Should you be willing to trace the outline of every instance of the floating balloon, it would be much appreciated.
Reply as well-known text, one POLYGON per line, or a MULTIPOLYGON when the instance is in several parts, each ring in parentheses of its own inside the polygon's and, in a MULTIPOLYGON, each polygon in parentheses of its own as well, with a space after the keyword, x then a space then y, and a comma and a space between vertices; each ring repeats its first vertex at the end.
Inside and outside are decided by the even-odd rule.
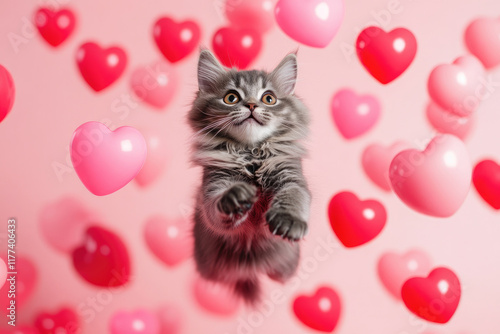
POLYGON ((430 101, 428 105, 426 111, 426 115, 429 122, 438 132, 451 134, 456 136, 463 140, 467 137, 475 122, 475 116, 474 114, 467 116, 459 116, 441 108, 441 107, 434 102, 430 101))
POLYGON ((336 34, 343 20, 344 14, 344 5, 343 0, 311 0, 307 1, 299 0, 279 0, 275 8, 275 15, 276 21, 282 30, 290 37, 298 42, 312 47, 323 48, 329 44, 336 34))
POLYGON ((224 8, 226 15, 232 26, 243 28, 249 28, 254 29, 261 34, 265 33, 271 29, 274 24, 274 9, 276 0, 226 0, 224 8))
POLYGON ((172 99, 177 91, 178 81, 178 76, 174 68, 164 61, 159 61, 147 66, 141 67, 137 69, 132 73, 131 82, 131 87, 135 94, 142 100, 152 106, 159 109, 165 108, 172 99))
POLYGON ((397 28, 387 33, 378 27, 371 26, 363 30, 358 37, 356 43, 356 48, 358 57, 363 65, 373 77, 383 84, 387 84, 401 75, 411 64, 416 54, 417 48, 417 42, 412 32, 404 28, 397 28))
POLYGON ((84 79, 91 88, 97 92, 106 88, 116 81, 121 76, 125 69, 127 62, 127 56, 125 52, 122 48, 116 46, 105 49, 101 48, 98 44, 91 42, 87 42, 80 46, 76 54, 76 59, 79 70, 84 79))
POLYGON ((447 323, 454 314, 458 306, 461 295, 461 287, 459 279, 454 272, 446 268, 440 267, 433 270, 426 278, 422 277, 414 277, 405 282, 402 288, 402 298, 407 308, 413 313, 423 319, 431 322, 440 323, 447 323))
POLYGON ((362 135, 372 128, 378 120, 380 115, 381 109, 379 101, 373 95, 363 95, 359 96, 353 91, 349 89, 342 89, 335 94, 331 103, 331 114, 335 124, 344 138, 351 139, 362 135))
POLYGON ((195 21, 188 20, 181 22, 177 22, 170 18, 166 17, 162 17, 155 22, 153 30, 153 36, 157 46, 166 59, 173 63, 177 62, 191 54, 199 43, 201 34, 199 26, 195 21))
POLYGON ((147 156, 143 167, 134 179, 142 188, 150 185, 160 177, 165 168, 167 161, 167 152, 161 136, 157 133, 153 131, 148 131, 146 132, 142 131, 146 141, 147 147, 147 156))
POLYGON ((43 312, 39 314, 35 319, 34 323, 40 334, 51 334, 72 333, 76 333, 80 331, 80 327, 78 315, 70 308, 65 307, 61 309, 57 312, 53 314, 47 312, 43 312))
POLYGON ((254 30, 246 28, 224 27, 216 32, 213 37, 212 44, 213 49, 218 58, 225 67, 235 67, 239 69, 244 69, 248 67, 251 62, 255 59, 260 52, 262 45, 261 36, 254 30))
POLYGON ((471 22, 468 26, 465 32, 465 42, 469 51, 481 61, 484 66, 488 69, 494 68, 500 64, 500 18, 490 18, 482 17, 484 18, 479 18, 471 22))
POLYGON ((421 213, 437 217, 448 217, 454 214, 461 206, 470 188, 472 169, 466 148, 462 141, 453 135, 444 134, 435 136, 425 150, 421 151, 411 149, 403 151, 396 156, 391 163, 389 175, 393 189, 400 199, 411 208, 421 213))
POLYGON ((38 278, 38 272, 36 267, 33 262, 29 259, 17 254, 15 266, 11 267, 6 260, 6 256, 2 256, 2 258, 7 264, 7 279, 0 291, 0 311, 8 314, 10 312, 8 308, 12 299, 8 297, 11 283, 10 279, 12 276, 8 272, 18 272, 15 276, 16 296, 15 295, 16 309, 17 311, 24 306, 31 296, 36 286, 38 278))
POLYGON ((127 249, 121 238, 114 233, 99 226, 92 226, 87 229, 84 240, 81 246, 75 249, 72 254, 73 262, 74 267, 81 277, 93 285, 105 287, 116 287, 126 284, 130 278, 131 267, 130 260, 127 249))
POLYGON ((293 310, 296 316, 302 323, 311 328, 323 332, 332 332, 336 327, 341 314, 341 302, 337 293, 329 287, 319 287, 313 296, 309 296, 305 295, 301 295, 296 298, 293 303, 293 310))
POLYGON ((110 334, 160 334, 160 324, 157 316, 152 312, 145 310, 136 310, 131 312, 121 311, 116 312, 111 318, 110 323, 110 334))
POLYGON ((147 153, 146 141, 140 132, 134 128, 126 126, 118 128, 114 131, 109 130, 104 124, 97 122, 87 122, 78 127, 74 133, 71 144, 71 159, 76 172, 82 182, 89 191, 96 195, 101 196, 110 194, 120 189, 130 182, 140 171, 145 161, 147 153))
POLYGON ((157 313, 160 325, 160 334, 177 334, 182 330, 183 315, 180 311, 178 307, 174 305, 165 305, 160 307, 157 313))
POLYGON ((474 112, 479 105, 482 98, 482 80, 484 80, 484 69, 481 63, 473 56, 466 55, 458 58, 451 65, 447 64, 440 65, 434 68, 431 73, 428 80, 428 90, 431 97, 440 107, 450 112, 460 116, 468 116, 474 112))
POLYGON ((379 202, 375 200, 370 200, 360 201, 353 193, 345 191, 337 194, 331 199, 328 209, 328 213, 331 226, 334 232, 345 247, 356 247, 364 244, 372 240, 381 232, 385 225, 387 217, 386 211, 383 205, 379 202))
POLYGON ((58 11, 54 11, 48 8, 39 8, 35 14, 34 19, 34 23, 42 37, 52 46, 56 47, 63 43, 71 34, 74 30, 76 25, 76 18, 73 12, 69 9, 62 9, 58 11))
POLYGON ((0 64, 0 122, 2 122, 11 110, 14 103, 15 95, 15 89, 14 82, 12 77, 5 67, 0 64))
POLYGON ((200 307, 209 312, 221 316, 230 316, 237 312, 240 305, 240 301, 231 288, 224 285, 205 280, 201 278, 197 278, 193 287, 194 296, 200 307))
POLYGON ((477 191, 484 200, 492 207, 496 210, 500 210, 500 167, 495 161, 491 160, 482 160, 475 166, 472 179, 475 187, 477 191))

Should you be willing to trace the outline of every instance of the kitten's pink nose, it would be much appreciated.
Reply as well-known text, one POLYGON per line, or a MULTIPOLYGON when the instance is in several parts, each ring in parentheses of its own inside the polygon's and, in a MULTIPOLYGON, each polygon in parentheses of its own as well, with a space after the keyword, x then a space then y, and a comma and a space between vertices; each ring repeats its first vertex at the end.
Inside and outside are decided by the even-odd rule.
POLYGON ((248 108, 253 112, 255 108, 256 104, 254 103, 249 103, 245 106, 248 108))

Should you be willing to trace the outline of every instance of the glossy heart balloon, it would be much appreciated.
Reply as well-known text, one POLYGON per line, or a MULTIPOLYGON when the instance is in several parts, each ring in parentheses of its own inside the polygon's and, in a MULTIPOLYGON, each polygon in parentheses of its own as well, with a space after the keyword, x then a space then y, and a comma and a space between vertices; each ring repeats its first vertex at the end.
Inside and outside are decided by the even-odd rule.
POLYGON ((459 116, 448 111, 443 109, 438 105, 432 101, 427 105, 426 111, 426 115, 429 122, 438 132, 451 134, 456 136, 463 140, 467 137, 474 125, 476 118, 474 114, 467 116, 459 116))
POLYGON ((413 249, 401 255, 393 252, 384 253, 379 259, 377 267, 378 276, 386 289, 392 296, 398 300, 401 300, 401 288, 406 281, 412 277, 419 276, 424 276, 428 274, 431 268, 431 261, 428 255, 421 250, 413 249))
POLYGON ((164 170, 167 162, 167 150, 163 139, 158 131, 148 129, 145 131, 141 131, 145 138, 147 146, 147 156, 143 167, 134 179, 141 187, 146 187, 152 184, 160 177, 164 170))
POLYGON ((67 39, 75 29, 76 23, 76 18, 74 14, 71 10, 66 8, 58 11, 54 11, 44 7, 37 10, 34 19, 34 23, 42 37, 52 46, 57 47, 67 39))
POLYGON ((194 296, 199 306, 210 313, 225 317, 230 316, 236 313, 240 305, 240 301, 238 298, 230 288, 224 285, 205 280, 201 278, 197 278, 194 283, 193 290, 194 296))
POLYGON ((332 332, 335 328, 341 314, 341 302, 337 293, 329 287, 322 286, 318 288, 316 292, 311 296, 301 295, 296 298, 293 303, 293 310, 296 316, 302 323, 311 328, 323 332, 332 332))
POLYGON ((130 280, 131 267, 130 260, 127 249, 121 238, 114 233, 108 230, 98 226, 91 226, 86 231, 83 243, 72 252, 73 266, 82 278, 93 285, 105 287, 114 287, 126 284, 130 280))
POLYGON ((417 49, 417 42, 412 32, 404 28, 397 28, 387 33, 378 27, 372 26, 363 30, 358 37, 356 43, 356 48, 358 57, 363 65, 373 77, 383 84, 387 84, 401 75, 410 65, 415 57, 417 49))
POLYGON ((160 325, 160 334, 175 334, 180 333, 184 319, 184 317, 178 306, 172 305, 164 305, 159 308, 157 314, 160 325))
POLYGON ((411 147, 411 145, 405 142, 399 141, 387 147, 379 144, 372 144, 366 147, 362 155, 362 166, 367 176, 380 188, 387 191, 391 191, 391 187, 389 177, 389 169, 392 159, 400 152, 411 147))
POLYGON ((131 87, 135 94, 142 100, 152 106, 159 109, 165 108, 175 95, 178 85, 178 76, 174 68, 163 60, 143 67, 138 68, 132 73, 131 80, 131 87))
POLYGON ((7 274, 7 266, 5 261, 1 258, 0 259, 0 290, 6 282, 7 274))
POLYGON ((111 317, 110 324, 110 334, 160 334, 160 324, 157 315, 147 310, 136 310, 130 312, 122 311, 118 311, 111 317))
POLYGON ((79 70, 84 79, 91 88, 97 92, 106 88, 116 81, 121 76, 125 69, 127 62, 127 56, 125 52, 122 48, 116 46, 104 49, 94 42, 87 42, 80 46, 76 54, 76 59, 79 70))
POLYGON ((0 64, 0 122, 2 122, 11 110, 13 106, 15 97, 15 88, 13 79, 11 75, 7 69, 0 64))
POLYGON ((144 236, 149 249, 162 261, 169 266, 175 266, 192 256, 193 249, 192 228, 189 220, 183 219, 167 219, 162 216, 154 216, 146 221, 144 232, 144 236))
POLYGON ((381 112, 380 104, 376 97, 369 95, 358 95, 353 91, 349 89, 342 89, 336 93, 332 99, 331 106, 331 114, 335 124, 344 138, 351 139, 360 136, 372 128, 378 120, 381 112))
POLYGON ((28 258, 17 255, 14 267, 10 267, 6 258, 6 251, 4 256, 2 254, 2 258, 7 265, 7 280, 0 290, 0 312, 6 313, 11 312, 7 309, 10 305, 10 298, 8 297, 11 283, 9 280, 13 277, 8 272, 18 272, 15 276, 16 296, 15 300, 16 302, 16 310, 22 309, 24 305, 29 299, 34 291, 35 290, 38 278, 38 270, 34 263, 28 258))
POLYGON ((212 41, 212 46, 215 53, 223 65, 227 67, 235 67, 239 69, 246 69, 250 64, 258 55, 262 47, 262 43, 261 36, 254 30, 246 28, 227 27, 223 27, 214 34, 212 41))
POLYGON ((99 122, 87 122, 78 127, 74 132, 71 144, 71 159, 76 172, 82 182, 89 191, 96 195, 101 196, 110 194, 120 189, 130 182, 139 172, 145 161, 147 153, 147 147, 145 139, 139 131, 134 128, 126 126, 118 128, 114 131, 109 130, 105 125, 99 122))
POLYGON ((225 14, 232 26, 243 28, 251 28, 262 34, 270 30, 274 24, 274 11, 276 0, 225 0, 224 9, 225 14))
POLYGON ((440 107, 452 113, 462 116, 468 116, 476 110, 480 103, 482 97, 479 93, 482 86, 482 80, 484 80, 484 69, 481 63, 473 56, 466 55, 458 58, 450 65, 446 64, 439 65, 432 70, 428 80, 428 90, 431 97, 440 107))
POLYGON ((467 150, 462 141, 453 135, 444 134, 435 136, 424 151, 412 150, 404 150, 396 156, 391 163, 389 175, 393 189, 400 199, 411 208, 421 213, 437 217, 448 217, 452 215, 459 209, 466 197, 470 187, 472 170, 467 150))
POLYGON ((275 15, 276 21, 282 30, 290 37, 296 41, 305 45, 320 48, 324 48, 329 44, 336 34, 343 20, 344 14, 344 4, 343 0, 310 0, 306 1, 300 0, 279 0, 275 8, 275 15))
POLYGON ((492 207, 498 211, 500 208, 500 166, 496 162, 492 160, 487 159, 481 161, 475 166, 472 179, 475 187, 477 191, 484 200, 492 207))
POLYGON ((465 42, 470 52, 479 59, 486 68, 490 69, 499 65, 500 63, 500 18, 495 18, 481 17, 471 22, 468 26, 465 32, 465 42))
POLYGON ((168 17, 162 17, 155 22, 153 29, 153 36, 157 46, 166 59, 173 63, 180 61, 192 53, 200 41, 201 33, 199 25, 195 21, 189 20, 181 22, 177 22, 168 17))
POLYGON ((383 205, 379 202, 375 200, 369 200, 361 201, 351 192, 344 191, 333 196, 329 204, 328 213, 331 226, 334 232, 345 247, 356 247, 364 244, 372 240, 381 232, 385 225, 387 218, 387 214, 383 205))
POLYGON ((461 287, 459 279, 454 272, 446 268, 440 267, 435 269, 426 277, 414 277, 405 282, 401 290, 402 298, 407 308, 416 315, 428 321, 438 323, 447 323, 451 318, 457 309, 461 295, 461 287))
POLYGON ((50 334, 71 333, 75 333, 81 330, 80 326, 80 322, 78 316, 73 309, 68 307, 64 307, 57 312, 52 314, 47 312, 43 312, 37 315, 34 322, 35 326, 38 330, 40 334, 50 334))

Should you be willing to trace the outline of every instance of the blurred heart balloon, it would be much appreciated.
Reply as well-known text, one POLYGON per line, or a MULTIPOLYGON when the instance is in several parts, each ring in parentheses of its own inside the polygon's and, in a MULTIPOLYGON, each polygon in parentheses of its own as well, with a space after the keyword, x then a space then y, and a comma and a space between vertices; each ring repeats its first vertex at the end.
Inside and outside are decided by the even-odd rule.
POLYGON ((311 328, 323 332, 331 332, 335 329, 341 314, 341 302, 337 293, 330 287, 323 286, 318 288, 316 292, 311 296, 301 295, 296 298, 293 303, 293 310, 296 316, 302 323, 311 328))
POLYGON ((212 46, 215 53, 223 65, 227 67, 235 67, 239 69, 243 69, 247 68, 260 52, 262 45, 261 35, 254 30, 247 28, 223 27, 214 34, 212 41, 212 46))
POLYGON ((139 309, 131 312, 123 311, 118 311, 111 317, 110 324, 110 334, 161 334, 160 329, 160 325, 157 315, 149 311, 139 309))
POLYGON ((426 115, 429 122, 438 132, 451 134, 456 136, 463 140, 466 138, 470 131, 473 127, 475 122, 475 115, 473 114, 467 116, 459 116, 448 111, 443 109, 433 101, 430 101, 427 106, 426 111, 426 115))
POLYGON ((446 268, 440 267, 435 269, 426 277, 415 277, 411 278, 404 283, 401 293, 403 301, 408 309, 413 313, 421 318, 431 322, 440 323, 447 323, 451 318, 457 309, 461 295, 461 287, 459 279, 454 272, 446 268))
POLYGON ((481 91, 486 89, 482 87, 484 80, 484 69, 481 63, 473 56, 466 55, 458 58, 451 64, 445 64, 439 65, 433 69, 428 79, 428 90, 431 97, 440 107, 452 113, 462 116, 468 116, 474 112, 479 105, 482 98, 481 91))
POLYGON ((404 28, 397 28, 387 33, 378 27, 372 26, 363 30, 358 37, 356 43, 356 48, 358 57, 363 65, 373 77, 383 84, 387 84, 401 75, 410 65, 415 57, 417 49, 417 42, 412 32, 404 28))
POLYGON ((385 225, 387 218, 387 214, 383 205, 379 202, 375 200, 369 200, 361 201, 351 192, 344 191, 337 194, 331 199, 328 209, 328 213, 331 226, 334 232, 345 247, 356 247, 364 244, 372 240, 381 232, 385 225))
POLYGON ((500 63, 500 18, 495 18, 481 17, 471 22, 466 29, 465 34, 465 42, 467 47, 472 54, 478 58, 487 69, 490 69, 499 65, 500 63))
POLYGON ((279 0, 275 8, 275 15, 276 21, 282 30, 290 37, 296 41, 305 45, 320 48, 324 48, 329 44, 336 34, 343 20, 344 14, 344 5, 343 0, 310 0, 306 1, 300 0, 279 0))
POLYGON ((401 288, 406 281, 412 277, 419 276, 424 276, 428 274, 431 268, 431 261, 428 255, 421 250, 413 249, 401 255, 393 252, 388 252, 382 255, 379 259, 377 267, 378 275, 384 286, 391 295, 399 301, 401 298, 401 288))
POLYGON ((199 306, 210 313, 225 317, 230 316, 237 312, 240 305, 240 301, 231 289, 224 285, 205 280, 198 276, 194 283, 193 290, 194 296, 199 306))
POLYGON ((0 64, 0 122, 2 122, 11 110, 14 103, 15 95, 15 88, 13 79, 11 75, 7 69, 0 64))
POLYGON ((153 36, 157 46, 166 59, 173 63, 180 61, 192 53, 200 41, 201 33, 199 25, 195 21, 189 20, 181 22, 177 22, 168 17, 162 17, 155 22, 153 29, 153 36))
POLYGON ((335 124, 344 138, 351 139, 360 136, 372 128, 378 120, 381 112, 380 104, 376 97, 369 95, 363 95, 359 96, 353 91, 349 89, 342 89, 335 94, 331 103, 331 114, 335 124))
POLYGON ((134 128, 126 126, 118 128, 114 131, 109 130, 105 125, 99 122, 87 122, 78 127, 74 132, 71 144, 71 159, 76 172, 80 179, 87 189, 95 195, 101 196, 110 194, 120 189, 130 182, 139 172, 145 161, 147 153, 147 147, 145 139, 139 131, 134 128))
POLYGON ((72 308, 66 307, 62 307, 58 312, 54 313, 43 312, 37 315, 34 323, 40 334, 51 334, 72 333, 76 333, 81 330, 78 316, 72 308))
POLYGON ((38 9, 34 17, 34 22, 40 34, 51 46, 56 47, 65 41, 71 34, 74 30, 76 25, 76 18, 73 12, 69 9, 65 8, 58 11, 54 11, 43 6, 42 8, 38 9))
POLYGON ((160 334, 176 334, 180 332, 182 328, 183 319, 183 315, 178 307, 174 305, 164 305, 159 308, 157 313, 160 325, 160 334))
POLYGON ((105 49, 93 42, 88 42, 81 45, 78 49, 76 55, 76 59, 79 70, 84 79, 91 88, 97 92, 106 88, 116 81, 121 76, 125 69, 127 62, 127 56, 125 52, 122 48, 116 46, 110 47, 105 49))
POLYGON ((130 260, 127 249, 121 238, 114 233, 108 230, 98 226, 90 226, 87 230, 82 244, 72 252, 73 266, 83 279, 94 285, 104 287, 117 287, 125 284, 130 280, 131 267, 130 260))
POLYGON ((454 214, 461 206, 470 188, 472 170, 467 150, 462 141, 453 135, 445 134, 435 136, 424 151, 408 150, 403 151, 396 156, 391 163, 389 175, 393 189, 400 199, 411 208, 421 213, 437 217, 448 217, 454 214))
POLYGON ((157 131, 148 129, 148 130, 142 132, 146 141, 147 149, 147 156, 143 167, 134 179, 142 188, 148 186, 157 180, 161 175, 165 168, 167 161, 167 153, 163 139, 157 131))
POLYGON ((484 200, 492 207, 498 211, 500 208, 500 166, 496 162, 492 160, 487 159, 481 161, 475 166, 472 179, 475 187, 477 191, 484 200))
POLYGON ((5 261, 1 258, 0 259, 0 289, 2 288, 6 281, 7 275, 7 266, 5 261))
POLYGON ((161 216, 154 216, 146 221, 144 232, 146 242, 150 250, 162 261, 169 266, 175 266, 187 259, 192 255, 193 244, 191 226, 188 220, 184 219, 167 219, 161 216))
POLYGON ((18 272, 15 276, 15 284, 16 288, 15 299, 16 304, 15 305, 17 311, 24 306, 24 304, 28 301, 35 289, 38 278, 38 272, 37 268, 31 260, 23 256, 17 255, 15 265, 11 268, 6 259, 6 254, 1 257, 8 266, 7 269, 7 280, 0 290, 0 308, 1 312, 7 313, 11 312, 7 309, 10 305, 11 298, 8 297, 11 284, 9 280, 11 277, 8 272, 18 272))
POLYGON ((258 33, 262 34, 270 30, 274 24, 274 9, 276 0, 226 0, 224 6, 225 13, 232 26, 243 28, 250 28, 255 29, 258 33))
POLYGON ((387 191, 391 191, 389 176, 389 169, 392 159, 400 152, 411 147, 411 145, 405 142, 399 141, 387 147, 379 144, 372 144, 365 148, 362 155, 362 166, 367 176, 378 186, 382 189, 387 191))
POLYGON ((131 87, 135 94, 142 100, 152 106, 159 109, 165 108, 175 95, 178 85, 178 76, 174 68, 164 61, 159 61, 150 65, 138 68, 132 73, 131 80, 131 87))

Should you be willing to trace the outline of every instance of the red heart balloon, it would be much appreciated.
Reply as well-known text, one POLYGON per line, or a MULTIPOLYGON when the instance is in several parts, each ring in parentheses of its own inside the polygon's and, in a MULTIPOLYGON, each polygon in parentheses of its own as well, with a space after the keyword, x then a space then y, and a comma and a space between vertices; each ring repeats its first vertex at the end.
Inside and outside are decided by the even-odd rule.
POLYGON ((173 19, 166 17, 162 17, 155 22, 153 30, 153 37, 159 49, 168 61, 174 63, 186 57, 195 49, 199 42, 201 34, 199 26, 196 22, 189 20, 177 23, 173 19))
POLYGON ((131 267, 128 252, 122 240, 114 233, 101 227, 96 226, 92 226, 87 229, 83 244, 72 252, 73 264, 76 270, 85 280, 94 285, 106 287, 113 287, 120 286, 128 282, 130 278, 131 267))
POLYGON ((478 192, 483 199, 491 206, 498 211, 500 208, 500 167, 495 161, 489 160, 483 160, 478 163, 475 167, 473 173, 472 179, 475 187, 478 192))
POLYGON ((5 118, 12 108, 14 102, 15 94, 15 88, 13 79, 7 69, 0 65, 0 123, 5 118))
MULTIPOLYGON (((7 250, 4 255, 1 256, 7 265, 8 272, 18 272, 15 276, 15 284, 16 288, 15 297, 15 301, 16 311, 23 307, 26 302, 31 296, 35 289, 37 283, 38 277, 37 269, 32 261, 28 258, 17 256, 15 265, 12 268, 6 259, 7 250)), ((0 311, 9 314, 10 312, 9 308, 11 299, 9 296, 9 292, 11 284, 9 280, 13 275, 7 274, 7 280, 0 290, 0 311)))
POLYGON ((41 8, 35 13, 34 20, 35 24, 42 37, 52 46, 56 47, 65 41, 71 34, 74 30, 76 23, 76 18, 73 12, 69 9, 62 9, 58 11, 53 11, 48 8, 41 8))
POLYGON ((341 312, 341 302, 337 293, 332 289, 328 287, 319 287, 314 295, 310 296, 301 295, 296 298, 293 303, 293 311, 298 319, 307 326, 313 329, 324 332, 330 332, 334 330, 338 322, 341 312))
POLYGON ((107 87, 117 80, 122 74, 125 69, 127 62, 127 57, 125 51, 119 47, 112 47, 104 49, 94 42, 87 42, 80 46, 76 54, 76 60, 80 71, 84 79, 93 90, 100 91, 107 87))
POLYGON ((368 72, 380 82, 386 84, 392 81, 401 75, 409 66, 412 62, 415 56, 417 48, 417 43, 413 34, 408 30, 404 28, 397 28, 388 33, 377 27, 372 26, 363 30, 357 38, 356 47, 358 57, 368 72))
POLYGON ((455 312, 458 306, 461 295, 461 288, 459 280, 455 273, 447 268, 440 267, 435 269, 429 274, 427 278, 419 277, 415 277, 411 278, 405 282, 401 290, 402 298, 407 308, 416 315, 428 321, 438 323, 444 323, 448 322, 455 312))
POLYGON ((247 68, 252 61, 256 58, 260 51, 262 46, 261 36, 254 30, 247 28, 223 27, 214 34, 212 42, 213 50, 223 65, 227 67, 235 67, 241 69, 247 68))
POLYGON ((36 318, 34 323, 40 334, 50 334, 71 333, 75 333, 80 330, 79 319, 76 313, 70 308, 61 308, 58 313, 53 314, 45 312, 39 314, 36 318))
POLYGON ((338 193, 331 199, 328 210, 330 223, 333 230, 341 242, 347 247, 354 247, 362 245, 375 238, 381 231, 385 225, 387 217, 386 211, 383 205, 379 202, 375 200, 369 200, 361 201, 352 193, 347 191, 338 193))

